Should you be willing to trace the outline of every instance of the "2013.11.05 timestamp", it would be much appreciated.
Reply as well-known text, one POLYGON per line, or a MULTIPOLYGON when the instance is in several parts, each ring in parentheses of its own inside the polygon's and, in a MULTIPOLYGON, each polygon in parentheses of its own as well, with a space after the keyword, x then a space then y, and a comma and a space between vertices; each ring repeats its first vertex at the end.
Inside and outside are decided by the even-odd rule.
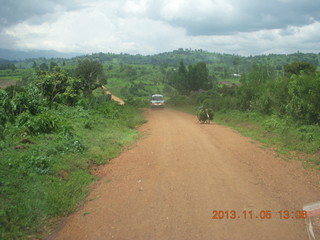
POLYGON ((268 210, 260 210, 256 211, 250 210, 239 211, 233 210, 214 210, 212 213, 212 219, 214 220, 231 219, 229 220, 243 219, 247 220, 256 219, 263 220, 274 219, 287 220, 289 219, 302 220, 307 218, 307 212, 302 210, 293 210, 295 211, 285 210, 274 211, 268 210))

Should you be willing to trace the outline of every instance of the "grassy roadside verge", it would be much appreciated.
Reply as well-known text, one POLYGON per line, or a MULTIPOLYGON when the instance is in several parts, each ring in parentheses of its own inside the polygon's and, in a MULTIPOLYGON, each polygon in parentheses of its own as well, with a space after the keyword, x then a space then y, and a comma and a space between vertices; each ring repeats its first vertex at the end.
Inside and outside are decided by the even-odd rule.
MULTIPOLYGON (((252 138, 264 144, 264 147, 271 148, 278 153, 278 156, 284 159, 293 159, 302 161, 305 168, 311 167, 320 170, 320 126, 314 125, 301 125, 289 119, 284 119, 274 115, 269 116, 254 112, 229 111, 220 111, 215 113, 214 121, 219 124, 228 126, 234 129, 244 135, 252 138)), ((187 106, 172 107, 175 109, 196 115, 197 111, 196 107, 191 105, 187 106)))
POLYGON ((55 110, 44 113, 52 120, 49 124, 58 126, 54 132, 29 135, 23 133, 30 131, 37 131, 37 127, 46 125, 42 118, 38 117, 30 118, 21 128, 14 125, 7 127, 5 141, 0 142, 0 206, 0 239, 42 239, 44 231, 47 235, 52 219, 67 215, 76 210, 79 205, 83 202, 90 188, 90 184, 98 179, 90 173, 92 164, 104 164, 119 154, 123 148, 139 137, 135 127, 145 122, 141 114, 137 109, 127 106, 119 106, 111 102, 102 105, 93 110, 88 110, 82 107, 74 107, 60 106, 55 110))

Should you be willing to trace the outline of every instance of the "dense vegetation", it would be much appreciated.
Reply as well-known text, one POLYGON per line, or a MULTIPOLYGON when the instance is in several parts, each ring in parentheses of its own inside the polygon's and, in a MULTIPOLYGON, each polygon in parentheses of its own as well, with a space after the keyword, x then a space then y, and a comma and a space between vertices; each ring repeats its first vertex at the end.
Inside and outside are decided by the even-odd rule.
POLYGON ((276 78, 270 74, 266 66, 259 65, 255 66, 251 72, 240 79, 241 85, 225 86, 211 90, 201 96, 207 100, 205 103, 217 111, 224 109, 231 109, 245 111, 254 111, 269 115, 275 115, 283 117, 288 117, 303 124, 318 124, 320 119, 319 105, 320 95, 318 94, 320 89, 320 82, 319 75, 315 71, 315 67, 308 63, 303 63, 295 62, 285 66, 285 76, 276 78))
POLYGON ((121 106, 110 100, 110 96, 106 95, 99 86, 105 81, 101 64, 92 60, 85 60, 78 63, 72 76, 63 68, 55 67, 46 71, 39 69, 19 82, 19 86, 12 86, 0 91, 0 206, 0 239, 13 239, 41 237, 41 231, 46 231, 51 219, 71 213, 85 197, 90 183, 97 178, 90 173, 92 165, 105 163, 119 153, 121 148, 136 138, 138 133, 133 129, 137 124, 141 124, 143 120, 137 110, 127 105, 121 106))

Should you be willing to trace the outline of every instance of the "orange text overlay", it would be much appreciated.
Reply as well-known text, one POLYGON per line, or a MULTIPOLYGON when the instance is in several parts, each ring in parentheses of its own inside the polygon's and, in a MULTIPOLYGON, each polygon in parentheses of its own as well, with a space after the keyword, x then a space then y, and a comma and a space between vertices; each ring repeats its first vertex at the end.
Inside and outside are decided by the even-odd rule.
POLYGON ((292 211, 288 210, 270 211, 272 210, 254 210, 256 211, 250 210, 239 211, 233 210, 216 210, 212 211, 212 219, 215 220, 221 220, 225 219, 230 220, 244 219, 249 220, 257 219, 261 220, 276 219, 280 219, 284 220, 293 219, 299 220, 308 218, 307 217, 307 211, 299 210, 292 211))

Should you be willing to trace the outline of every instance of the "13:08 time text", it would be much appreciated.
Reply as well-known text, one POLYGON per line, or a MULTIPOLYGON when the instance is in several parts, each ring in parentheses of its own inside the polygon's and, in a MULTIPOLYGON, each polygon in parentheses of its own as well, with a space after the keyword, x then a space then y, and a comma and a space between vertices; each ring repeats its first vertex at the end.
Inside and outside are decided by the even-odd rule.
POLYGON ((287 219, 294 219, 298 220, 307 218, 307 213, 306 211, 298 210, 293 211, 285 210, 274 211, 268 210, 260 210, 256 211, 248 210, 241 211, 231 210, 214 210, 212 213, 212 219, 217 220, 228 219, 232 220, 239 219, 259 219, 263 220, 270 219, 276 219, 274 218, 286 220, 287 219))

